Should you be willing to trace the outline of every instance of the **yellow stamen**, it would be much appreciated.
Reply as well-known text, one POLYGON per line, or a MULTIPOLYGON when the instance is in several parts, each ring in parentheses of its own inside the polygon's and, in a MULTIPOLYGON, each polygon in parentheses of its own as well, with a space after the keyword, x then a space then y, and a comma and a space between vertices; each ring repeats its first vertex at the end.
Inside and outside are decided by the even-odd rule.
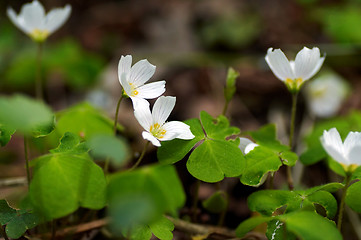
POLYGON ((45 30, 35 29, 29 34, 32 39, 38 42, 43 42, 49 35, 50 34, 49 31, 45 30))
POLYGON ((345 171, 351 173, 355 171, 359 166, 360 165, 354 164, 347 165, 342 163, 341 164, 341 165, 344 169, 345 171))
POLYGON ((299 91, 300 88, 303 83, 304 82, 302 78, 298 78, 294 79, 287 78, 285 81, 286 84, 288 88, 292 91, 299 91))
POLYGON ((155 137, 159 139, 165 138, 164 137, 165 133, 166 135, 166 130, 164 130, 160 124, 156 123, 154 124, 150 127, 150 128, 149 132, 155 137))

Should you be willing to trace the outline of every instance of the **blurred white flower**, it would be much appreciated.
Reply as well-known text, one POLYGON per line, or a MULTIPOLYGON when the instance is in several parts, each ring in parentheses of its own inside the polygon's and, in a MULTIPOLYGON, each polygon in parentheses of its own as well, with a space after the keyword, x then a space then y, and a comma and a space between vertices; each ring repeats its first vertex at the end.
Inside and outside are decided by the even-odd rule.
POLYGON ((182 122, 178 121, 165 122, 169 116, 175 105, 176 99, 175 97, 166 96, 160 96, 156 101, 153 107, 152 114, 150 110, 148 101, 139 101, 137 105, 134 106, 134 114, 140 125, 147 131, 143 131, 142 134, 143 138, 149 141, 156 146, 161 146, 160 141, 164 141, 171 140, 176 138, 188 140, 192 139, 195 137, 190 130, 190 126, 182 122))
POLYGON ((342 165, 346 172, 349 172, 354 170, 361 165, 361 132, 349 132, 343 144, 339 133, 336 128, 333 128, 328 131, 324 130, 323 136, 321 136, 321 142, 325 150, 331 157, 342 165))
POLYGON ((346 97, 348 93, 348 87, 345 81, 335 74, 328 74, 320 77, 307 84, 305 88, 306 99, 311 113, 318 117, 322 117, 325 118, 333 116, 337 113, 346 97))
POLYGON ((125 94, 132 99, 134 109, 138 101, 144 101, 144 99, 150 99, 157 98, 165 92, 165 81, 159 81, 151 83, 145 84, 154 74, 156 67, 150 63, 145 59, 139 61, 132 66, 132 58, 131 54, 126 56, 121 56, 118 66, 118 75, 120 83, 122 86, 125 94))
POLYGON ((9 7, 7 10, 7 15, 15 25, 34 40, 38 42, 42 42, 51 34, 62 26, 69 17, 71 12, 71 7, 68 3, 65 7, 52 9, 48 14, 45 14, 45 10, 41 3, 35 0, 33 2, 25 4, 22 7, 18 16, 13 9, 9 7))
POLYGON ((247 138, 240 137, 240 142, 238 147, 239 147, 244 155, 248 154, 251 150, 252 151, 255 147, 260 146, 249 139, 247 138))
POLYGON ((289 61, 283 52, 279 49, 269 48, 266 55, 265 59, 275 76, 285 83, 288 88, 291 92, 298 92, 303 83, 308 80, 318 72, 322 65, 324 61, 325 57, 320 57, 320 50, 316 47, 311 49, 304 47, 296 56, 295 61, 289 61))

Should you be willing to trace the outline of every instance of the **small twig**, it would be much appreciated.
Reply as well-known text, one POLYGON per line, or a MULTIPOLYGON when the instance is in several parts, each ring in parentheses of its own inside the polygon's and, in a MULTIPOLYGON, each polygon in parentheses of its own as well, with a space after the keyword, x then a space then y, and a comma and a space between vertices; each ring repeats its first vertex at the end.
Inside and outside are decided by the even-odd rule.
MULTIPOLYGON (((94 221, 78 225, 69 227, 62 229, 57 230, 55 236, 56 237, 62 237, 67 235, 80 233, 95 229, 100 228, 108 224, 109 223, 109 219, 100 219, 94 221)), ((42 239, 46 238, 50 238, 52 235, 52 233, 47 233, 36 236, 42 239)))
POLYGON ((12 178, 0 179, 0 188, 7 187, 11 187, 26 186, 27 184, 27 178, 25 177, 14 177, 16 178, 12 178))

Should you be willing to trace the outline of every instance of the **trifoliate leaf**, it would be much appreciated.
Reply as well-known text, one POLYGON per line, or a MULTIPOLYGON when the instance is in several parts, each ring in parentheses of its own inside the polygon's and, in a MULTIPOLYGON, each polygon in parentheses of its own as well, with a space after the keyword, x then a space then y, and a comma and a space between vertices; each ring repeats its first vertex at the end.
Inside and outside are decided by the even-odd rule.
POLYGON ((203 202, 202 204, 204 208, 213 213, 220 213, 226 210, 226 209, 228 205, 228 200, 225 192, 221 191, 218 191, 204 201, 203 202))
POLYGON ((67 215, 82 207, 93 209, 102 209, 105 205, 105 196, 106 180, 102 169, 97 165, 85 154, 77 155, 66 153, 57 153, 46 155, 34 160, 33 178, 30 185, 29 193, 32 204, 38 212, 42 214, 44 218, 49 220, 59 218, 67 215))
POLYGON ((121 234, 118 229, 127 229, 135 225, 147 225, 155 223, 165 213, 175 213, 178 208, 182 207, 185 201, 185 195, 182 186, 175 169, 172 165, 152 165, 154 166, 145 167, 131 171, 118 173, 110 177, 107 195, 109 202, 109 213, 113 220, 111 223, 111 230, 117 234, 121 234))
POLYGON ((242 153, 240 149, 234 144, 230 142, 222 140, 209 140, 207 139, 199 146, 193 151, 187 162, 187 168, 190 174, 200 180, 207 182, 217 182, 222 180, 226 177, 235 177, 241 175, 243 171, 245 164, 244 158, 242 153))
POLYGON ((101 158, 103 159, 110 158, 113 164, 117 166, 120 166, 125 163, 125 162, 129 156, 129 148, 127 144, 124 139, 116 137, 112 135, 96 135, 87 142, 87 146, 91 149, 91 155, 97 158, 101 158))
POLYGON ((6 201, 7 200, 0 200, 0 222, 2 226, 6 225, 5 231, 8 237, 15 239, 17 239, 21 237, 28 229, 31 229, 38 225, 39 221, 39 220, 38 216, 33 213, 29 211, 23 210, 17 210, 10 207, 6 201))
POLYGON ((58 147, 55 149, 49 151, 52 153, 61 153, 80 154, 85 153, 89 150, 88 149, 85 145, 85 144, 80 142, 80 138, 76 135, 70 132, 66 132, 62 138, 60 139, 60 143, 58 147))
POLYGON ((11 97, 0 97, 0 121, 1 125, 5 125, 10 129, 14 129, 22 133, 27 135, 31 135, 35 137, 39 137, 47 135, 54 129, 54 116, 50 108, 42 102, 20 95, 16 95, 11 97))
POLYGON ((171 221, 167 218, 163 216, 160 219, 153 223, 149 225, 150 228, 152 232, 155 236, 161 240, 171 240, 173 239, 173 235, 172 231, 174 230, 174 225, 172 221, 171 221))

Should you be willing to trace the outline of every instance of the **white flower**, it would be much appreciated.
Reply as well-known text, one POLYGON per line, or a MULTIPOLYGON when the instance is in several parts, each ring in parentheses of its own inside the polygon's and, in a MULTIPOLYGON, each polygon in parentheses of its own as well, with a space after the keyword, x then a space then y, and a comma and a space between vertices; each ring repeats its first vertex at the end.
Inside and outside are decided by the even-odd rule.
POLYGON ((333 116, 337 113, 346 97, 348 93, 348 87, 345 81, 341 78, 335 74, 328 74, 320 77, 316 79, 311 82, 305 87, 306 99, 311 112, 313 114, 318 117, 324 117, 324 118, 333 116))
POLYGON ((248 154, 251 151, 256 147, 259 146, 259 145, 251 141, 250 139, 246 138, 240 137, 240 142, 238 147, 239 147, 244 155, 248 154))
POLYGON ((321 142, 326 152, 335 160, 340 163, 347 172, 355 170, 359 166, 361 165, 361 132, 351 132, 350 131, 343 144, 340 135, 336 129, 337 128, 333 128, 328 131, 324 130, 323 136, 321 136, 321 142))
POLYGON ((190 130, 190 127, 186 124, 182 122, 177 121, 165 122, 169 116, 175 105, 176 99, 177 98, 168 96, 167 97, 161 96, 156 101, 153 107, 153 110, 151 114, 148 101, 140 101, 135 107, 134 113, 136 118, 140 124, 146 131, 143 131, 142 135, 144 139, 149 140, 153 145, 157 146, 161 146, 159 141, 164 141, 171 140, 176 138, 188 140, 195 137, 190 130))
POLYGON ((150 63, 145 59, 139 61, 132 66, 132 58, 131 54, 126 56, 121 56, 118 67, 118 75, 120 83, 121 84, 126 95, 132 99, 135 110, 135 106, 139 100, 150 99, 157 98, 165 92, 165 81, 159 81, 151 83, 145 84, 153 75, 155 71, 156 67, 150 63))
POLYGON ((275 76, 285 83, 291 92, 298 92, 302 84, 313 76, 318 72, 322 65, 324 61, 325 57, 320 57, 320 50, 316 47, 311 49, 304 47, 296 56, 295 61, 289 61, 282 51, 278 49, 269 48, 266 55, 265 59, 275 76))
POLYGON ((31 3, 28 3, 23 5, 19 14, 17 15, 13 9, 9 7, 7 10, 7 15, 16 26, 28 35, 34 40, 40 42, 44 41, 47 37, 55 31, 62 26, 69 17, 71 12, 71 6, 67 4, 64 8, 56 8, 52 10, 47 14, 45 14, 45 10, 41 3, 35 0, 31 3))

